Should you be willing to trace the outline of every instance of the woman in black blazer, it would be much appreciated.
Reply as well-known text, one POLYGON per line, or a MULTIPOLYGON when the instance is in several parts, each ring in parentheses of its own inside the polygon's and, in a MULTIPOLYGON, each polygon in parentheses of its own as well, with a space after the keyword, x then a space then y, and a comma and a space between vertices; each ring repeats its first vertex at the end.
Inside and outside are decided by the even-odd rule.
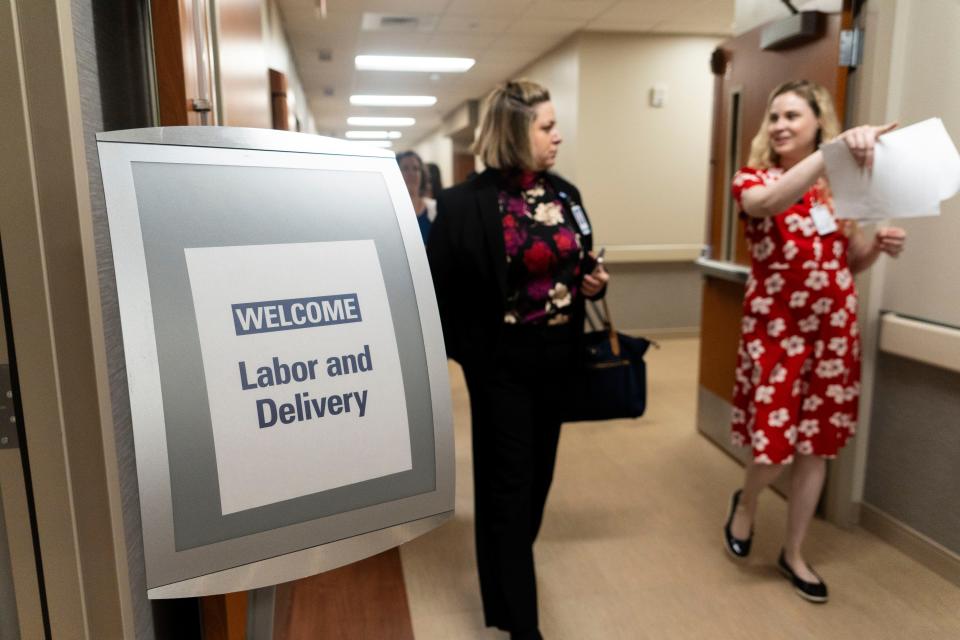
POLYGON ((511 638, 539 638, 533 550, 554 468, 564 401, 574 389, 583 332, 584 298, 602 297, 609 276, 592 256, 592 231, 577 188, 550 172, 561 140, 548 90, 532 82, 516 81, 497 88, 485 99, 479 137, 474 149, 488 168, 482 173, 438 195, 438 214, 427 245, 448 355, 463 366, 471 401, 477 562, 486 624, 511 632, 511 638))

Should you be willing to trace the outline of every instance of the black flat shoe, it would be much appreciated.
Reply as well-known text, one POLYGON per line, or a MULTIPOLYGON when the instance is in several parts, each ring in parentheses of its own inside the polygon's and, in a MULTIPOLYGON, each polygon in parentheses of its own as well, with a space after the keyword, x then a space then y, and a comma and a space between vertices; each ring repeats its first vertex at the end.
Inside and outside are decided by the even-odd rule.
POLYGON ((748 556, 750 552, 753 534, 752 528, 749 538, 741 540, 734 537, 731 532, 731 523, 741 495, 741 490, 737 490, 732 495, 730 508, 727 520, 724 527, 724 540, 726 551, 736 558, 744 558, 748 556))
POLYGON ((781 549, 781 553, 778 560, 778 567, 785 577, 790 580, 793 585, 796 592, 803 598, 814 603, 826 603, 828 600, 828 593, 827 586, 819 575, 810 568, 811 572, 818 578, 819 582, 807 582, 796 575, 785 559, 784 553, 781 549))

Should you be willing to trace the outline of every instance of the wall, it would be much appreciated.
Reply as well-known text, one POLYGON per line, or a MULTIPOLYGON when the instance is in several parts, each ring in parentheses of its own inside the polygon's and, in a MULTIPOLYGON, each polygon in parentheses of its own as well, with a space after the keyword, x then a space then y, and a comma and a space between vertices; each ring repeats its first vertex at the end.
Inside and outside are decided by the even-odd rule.
POLYGON ((308 133, 317 133, 313 115, 309 109, 306 95, 291 53, 291 49, 283 29, 282 21, 278 7, 273 0, 268 0, 264 9, 266 48, 266 66, 286 74, 288 85, 288 106, 300 122, 300 131, 308 133))
POLYGON ((265 128, 272 127, 272 111, 268 69, 273 68, 286 74, 292 109, 300 121, 302 130, 311 133, 317 131, 283 30, 278 8, 272 0, 212 0, 215 18, 214 54, 218 89, 218 107, 223 125, 265 128))
POLYGON ((579 173, 583 164, 579 155, 579 141, 582 124, 580 117, 580 107, 583 97, 581 88, 582 36, 574 36, 540 58, 531 65, 513 76, 518 79, 522 78, 537 82, 548 88, 551 94, 551 100, 556 110, 558 127, 563 139, 558 155, 554 171, 581 187, 579 173))
MULTIPOLYGON (((959 451, 956 389, 960 388, 960 374, 877 353, 878 321, 882 309, 938 323, 960 326, 960 305, 955 278, 948 277, 960 270, 955 238, 960 237, 960 196, 943 204, 941 217, 898 221, 909 233, 908 250, 896 261, 882 259, 862 285, 865 295, 860 309, 865 323, 865 390, 863 423, 856 447, 858 470, 855 497, 909 529, 917 531, 959 555, 960 541, 957 537, 956 464, 959 451)), ((940 116, 955 142, 960 140, 960 89, 950 79, 960 76, 960 56, 942 44, 956 39, 960 15, 960 4, 953 0, 929 0, 921 3, 904 0, 870 0, 865 6, 866 43, 865 64, 855 75, 852 90, 855 122, 883 122, 896 120, 906 125, 931 116, 940 116)))
MULTIPOLYGON (((590 33, 577 37, 579 59, 575 76, 567 70, 564 57, 557 56, 553 78, 577 78, 577 83, 562 84, 561 100, 575 90, 576 126, 572 134, 576 144, 563 150, 595 227, 595 245, 607 247, 608 267, 613 278, 608 299, 617 323, 626 330, 656 334, 695 332, 700 322, 700 275, 692 262, 703 245, 713 83, 708 58, 720 40, 715 37, 590 33), (649 107, 649 90, 654 83, 667 86, 666 104, 661 108, 649 107)), ((529 71, 551 76, 534 67, 529 71)))
MULTIPOLYGON (((426 138, 417 143, 413 148, 421 157, 425 163, 433 162, 437 164, 440 170, 442 184, 444 188, 452 186, 453 182, 453 159, 454 147, 451 138, 445 135, 441 130, 437 130, 426 138)), ((394 150, 400 151, 408 148, 402 139, 395 143, 394 150)))
POLYGON ((708 61, 719 40, 711 37, 651 36, 587 33, 582 38, 579 135, 579 184, 589 196, 590 212, 598 220, 597 241, 608 245, 632 245, 703 244, 713 92, 713 81, 708 61), (648 91, 657 83, 667 86, 666 104, 660 109, 649 106, 648 91))

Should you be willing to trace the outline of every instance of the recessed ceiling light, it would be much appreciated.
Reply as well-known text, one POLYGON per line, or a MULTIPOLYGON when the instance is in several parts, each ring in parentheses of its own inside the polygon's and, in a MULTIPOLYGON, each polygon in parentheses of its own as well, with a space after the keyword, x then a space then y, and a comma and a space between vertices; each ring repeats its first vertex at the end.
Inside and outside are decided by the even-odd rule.
POLYGON ((468 70, 475 64, 475 60, 471 58, 400 56, 368 55, 359 55, 355 57, 356 69, 363 70, 429 72, 464 72, 468 70))
POLYGON ((370 126, 393 127, 404 127, 413 126, 417 120, 411 117, 368 117, 364 116, 360 117, 355 116, 347 118, 347 124, 353 126, 370 126))
POLYGON ((344 136, 349 139, 366 139, 370 140, 385 139, 399 139, 402 135, 402 133, 398 131, 372 130, 347 130, 344 136))
POLYGON ((433 96, 401 95, 352 95, 350 98, 350 103, 358 106, 390 106, 413 107, 425 107, 432 106, 437 103, 437 98, 433 96))

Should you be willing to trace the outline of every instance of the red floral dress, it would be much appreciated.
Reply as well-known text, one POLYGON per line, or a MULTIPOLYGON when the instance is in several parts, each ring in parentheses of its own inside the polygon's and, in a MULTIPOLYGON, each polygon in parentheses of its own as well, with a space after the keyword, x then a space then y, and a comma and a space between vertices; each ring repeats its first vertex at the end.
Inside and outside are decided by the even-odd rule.
MULTIPOLYGON (((829 197, 816 184, 796 203, 771 218, 745 218, 747 239, 752 258, 751 271, 746 287, 733 402, 732 439, 736 445, 751 446, 755 463, 778 464, 791 462, 796 453, 832 458, 854 433, 857 419, 860 371, 860 347, 856 315, 858 300, 847 258, 849 241, 842 229, 820 234, 810 210, 819 204, 833 210, 829 197)), ((746 167, 733 176, 732 193, 739 205, 745 190, 773 182, 783 175, 782 168, 756 169, 746 167)))

